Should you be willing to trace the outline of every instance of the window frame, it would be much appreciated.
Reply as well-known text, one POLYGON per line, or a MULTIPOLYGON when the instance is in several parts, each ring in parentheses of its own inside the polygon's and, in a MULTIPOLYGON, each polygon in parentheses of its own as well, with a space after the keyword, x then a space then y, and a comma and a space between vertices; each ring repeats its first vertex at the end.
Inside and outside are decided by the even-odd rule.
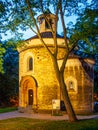
POLYGON ((76 92, 75 91, 75 86, 73 81, 71 79, 68 83, 68 91, 76 92))
POLYGON ((78 93, 78 83, 76 78, 72 76, 71 76, 67 77, 67 79, 65 81, 67 88, 68 92, 71 93, 78 93), (73 87, 73 89, 70 89, 70 86, 69 86, 72 81, 73 87))
POLYGON ((29 56, 27 59, 27 71, 33 71, 34 67, 33 65, 33 61, 34 61, 32 56, 29 56))

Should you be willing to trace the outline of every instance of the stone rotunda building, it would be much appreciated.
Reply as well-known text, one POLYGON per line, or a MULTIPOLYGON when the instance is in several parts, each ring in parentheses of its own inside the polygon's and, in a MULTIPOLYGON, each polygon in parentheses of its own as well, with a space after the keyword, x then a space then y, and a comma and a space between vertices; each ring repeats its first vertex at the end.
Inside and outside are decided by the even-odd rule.
MULTIPOLYGON (((60 91, 60 88, 56 79, 56 77, 53 65, 52 60, 45 48, 43 46, 37 35, 34 36, 26 40, 26 44, 21 47, 18 48, 19 56, 19 110, 25 111, 29 109, 41 111, 45 111, 52 110, 52 100, 54 99, 58 99, 61 101, 63 101, 62 95, 60 91)), ((73 53, 70 53, 66 66, 64 73, 65 80, 70 98, 73 107, 76 113, 89 113, 93 111, 93 61, 89 59, 83 59, 73 53)), ((44 18, 44 17, 43 13, 42 15, 38 16, 38 21, 40 25, 40 32, 43 39, 50 49, 54 48, 53 47, 53 37, 49 27, 47 23, 44 18)), ((63 37, 58 34, 57 35, 57 40, 59 49, 58 60, 58 64, 60 65, 62 61, 62 57, 65 51, 63 43, 64 41, 63 37)), ((47 16, 53 28, 55 27, 55 15, 51 14, 47 14, 47 16)))

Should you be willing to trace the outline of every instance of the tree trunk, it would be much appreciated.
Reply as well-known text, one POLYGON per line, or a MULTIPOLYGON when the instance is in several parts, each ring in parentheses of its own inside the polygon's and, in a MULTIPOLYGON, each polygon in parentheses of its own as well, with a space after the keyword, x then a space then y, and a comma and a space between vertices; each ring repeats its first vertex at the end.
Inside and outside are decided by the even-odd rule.
POLYGON ((74 111, 71 103, 69 97, 65 82, 64 81, 64 70, 60 71, 58 66, 57 59, 53 57, 52 57, 54 68, 57 79, 60 87, 64 102, 64 103, 66 107, 67 112, 69 117, 69 121, 73 122, 77 121, 77 118, 74 111))
POLYGON ((64 78, 63 73, 64 72, 60 73, 59 86, 60 84, 61 92, 63 97, 64 103, 66 107, 67 112, 69 117, 69 121, 73 122, 78 120, 77 119, 77 118, 74 111, 71 103, 69 97, 68 93, 65 82, 64 83, 64 78))

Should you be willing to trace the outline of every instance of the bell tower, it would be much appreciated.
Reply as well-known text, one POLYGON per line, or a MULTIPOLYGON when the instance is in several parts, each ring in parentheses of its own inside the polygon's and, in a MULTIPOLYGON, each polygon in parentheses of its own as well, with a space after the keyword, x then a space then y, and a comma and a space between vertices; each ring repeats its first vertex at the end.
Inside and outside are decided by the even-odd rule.
POLYGON ((44 32, 49 31, 50 32, 52 27, 53 31, 54 30, 56 26, 56 16, 53 14, 49 12, 49 13, 42 14, 38 16, 38 19, 37 17, 40 27, 40 32, 44 32))

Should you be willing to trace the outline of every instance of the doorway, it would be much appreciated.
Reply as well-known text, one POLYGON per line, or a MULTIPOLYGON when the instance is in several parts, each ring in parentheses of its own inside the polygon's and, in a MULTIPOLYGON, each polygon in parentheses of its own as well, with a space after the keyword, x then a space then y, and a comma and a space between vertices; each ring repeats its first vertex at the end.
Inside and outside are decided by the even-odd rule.
POLYGON ((31 76, 24 76, 21 81, 20 84, 21 88, 20 86, 19 93, 19 104, 20 108, 21 106, 25 108, 29 106, 33 107, 33 105, 37 105, 37 89, 38 85, 37 87, 37 82, 35 78, 31 76))
POLYGON ((30 89, 28 91, 28 105, 33 105, 33 91, 34 90, 30 89))

